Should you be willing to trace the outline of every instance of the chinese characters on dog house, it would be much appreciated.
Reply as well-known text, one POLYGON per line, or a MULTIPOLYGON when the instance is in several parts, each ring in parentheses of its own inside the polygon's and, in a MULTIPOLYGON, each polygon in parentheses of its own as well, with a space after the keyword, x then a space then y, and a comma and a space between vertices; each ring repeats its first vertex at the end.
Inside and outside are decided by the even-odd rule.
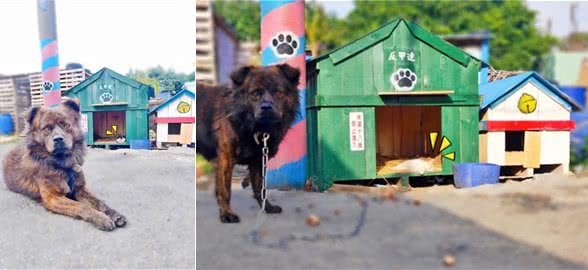
POLYGON ((331 52, 311 60, 307 64, 308 91, 307 102, 308 126, 309 176, 318 190, 325 190, 336 181, 385 178, 402 178, 405 182, 410 176, 433 175, 451 175, 453 163, 478 162, 478 73, 482 62, 417 25, 402 19, 397 19, 350 43, 331 52))
POLYGON ((527 72, 518 75, 480 85, 480 93, 482 100, 480 107, 480 162, 494 163, 503 166, 503 175, 528 177, 533 175, 535 171, 540 172, 556 172, 567 173, 569 169, 570 145, 570 132, 574 127, 574 123, 570 118, 570 111, 581 110, 580 106, 555 86, 534 72, 527 72))

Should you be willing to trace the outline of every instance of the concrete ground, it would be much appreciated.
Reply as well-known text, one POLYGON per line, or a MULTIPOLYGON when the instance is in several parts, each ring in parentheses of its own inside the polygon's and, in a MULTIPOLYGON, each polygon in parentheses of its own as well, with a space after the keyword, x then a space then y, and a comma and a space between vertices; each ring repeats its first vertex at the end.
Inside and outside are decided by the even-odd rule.
POLYGON ((358 235, 347 239, 321 239, 312 242, 304 238, 351 232, 360 219, 361 205, 347 192, 310 193, 299 191, 270 191, 271 200, 285 208, 283 214, 264 217, 262 225, 260 241, 254 242, 251 236, 255 225, 258 208, 248 189, 243 191, 236 182, 233 187, 232 207, 241 218, 240 224, 220 224, 218 217, 218 208, 210 190, 197 190, 197 269, 444 269, 443 258, 448 255, 455 259, 454 269, 588 269, 588 178, 567 178, 555 177, 539 177, 535 180, 464 189, 456 189, 451 186, 437 186, 413 189, 403 193, 395 193, 396 200, 382 199, 382 189, 359 193, 367 202, 367 215, 358 235), (305 219, 310 214, 319 215, 321 223, 316 227, 306 226, 305 219))
MULTIPOLYGON (((23 269, 44 268, 194 268, 195 211, 194 202, 194 149, 173 148, 165 151, 151 151, 123 149, 114 151, 99 149, 90 149, 84 167, 89 189, 110 206, 126 216, 129 222, 126 227, 109 232, 100 231, 88 223, 48 212, 39 204, 25 197, 8 191, 2 179, 0 183, 0 268, 19 268, 23 269)), ((14 145, 0 145, 0 155, 2 159, 14 145)))

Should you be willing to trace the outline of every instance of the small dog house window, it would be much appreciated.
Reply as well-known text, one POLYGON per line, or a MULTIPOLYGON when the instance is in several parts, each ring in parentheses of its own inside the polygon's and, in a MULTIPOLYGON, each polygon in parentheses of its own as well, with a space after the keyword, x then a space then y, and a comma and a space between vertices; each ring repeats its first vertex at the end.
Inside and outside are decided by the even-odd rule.
POLYGON ((168 135, 180 135, 181 131, 181 123, 168 123, 168 135))
POLYGON ((525 132, 523 131, 508 131, 506 132, 505 133, 505 151, 510 152, 517 151, 524 151, 524 144, 525 132))

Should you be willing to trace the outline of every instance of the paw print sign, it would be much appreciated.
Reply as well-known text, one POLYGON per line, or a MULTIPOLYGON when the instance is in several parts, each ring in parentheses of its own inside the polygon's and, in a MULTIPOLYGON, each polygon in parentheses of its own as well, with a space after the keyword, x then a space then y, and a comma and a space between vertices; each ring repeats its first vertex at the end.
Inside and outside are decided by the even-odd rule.
POLYGON ((278 32, 271 40, 271 47, 275 55, 280 58, 287 58, 293 56, 298 48, 300 44, 298 37, 292 32, 285 31, 283 32, 278 32))
POLYGON ((99 96, 101 97, 99 97, 102 103, 107 104, 111 103, 113 99, 113 97, 112 93, 108 92, 104 92, 104 93, 99 96))
POLYGON ((417 82, 418 78, 415 72, 407 68, 400 68, 395 71, 391 76, 390 80, 395 89, 399 91, 409 91, 413 90, 417 82))
POLYGON ((44 81, 43 83, 43 87, 42 87, 44 92, 47 92, 52 90, 54 86, 54 84, 52 82, 48 81, 44 81))

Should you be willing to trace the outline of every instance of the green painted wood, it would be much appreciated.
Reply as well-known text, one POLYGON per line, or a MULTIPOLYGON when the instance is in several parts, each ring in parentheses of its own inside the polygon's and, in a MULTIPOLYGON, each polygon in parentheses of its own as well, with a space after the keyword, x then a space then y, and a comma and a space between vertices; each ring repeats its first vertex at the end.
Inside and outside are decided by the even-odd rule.
POLYGON ((475 106, 479 105, 479 96, 475 95, 469 96, 441 95, 429 96, 389 96, 367 95, 331 95, 325 96, 321 95, 317 95, 312 98, 312 105, 307 105, 307 109, 315 106, 322 107, 358 106, 380 106, 403 105, 401 104, 410 105, 452 106, 475 106))
POLYGON ((93 112, 83 112, 87 117, 88 132, 85 135, 85 140, 88 145, 90 145, 94 144, 94 140, 93 135, 94 131, 93 124, 94 124, 93 117, 93 112))
POLYGON ((88 133, 85 137, 87 145, 94 145, 93 130, 93 120, 94 112, 111 111, 126 111, 125 126, 127 143, 133 140, 148 140, 148 99, 153 94, 148 86, 106 68, 104 68, 65 93, 68 97, 77 98, 80 102, 81 112, 88 116, 88 133))
POLYGON ((309 165, 309 175, 315 186, 320 190, 327 190, 334 181, 418 176, 410 173, 393 174, 381 176, 376 175, 375 116, 374 107, 379 106, 441 106, 441 132, 439 139, 446 135, 453 145, 442 151, 443 154, 455 153, 455 161, 443 158, 442 172, 428 173, 424 175, 452 175, 452 165, 457 162, 472 162, 478 160, 478 108, 480 100, 478 94, 478 72, 481 66, 480 61, 423 29, 419 26, 401 19, 386 25, 346 45, 307 63, 309 73, 307 84, 307 110, 309 165), (394 96, 378 96, 379 93, 397 91, 391 81, 392 74, 400 68, 408 68, 417 75, 418 79, 412 91, 429 91, 452 90, 454 94, 444 95, 394 96), (349 112, 360 111, 364 113, 364 127, 365 151, 351 151, 349 137, 349 112), (411 61, 404 55, 406 61, 396 61, 390 55, 400 56, 398 52, 412 53, 411 61))

